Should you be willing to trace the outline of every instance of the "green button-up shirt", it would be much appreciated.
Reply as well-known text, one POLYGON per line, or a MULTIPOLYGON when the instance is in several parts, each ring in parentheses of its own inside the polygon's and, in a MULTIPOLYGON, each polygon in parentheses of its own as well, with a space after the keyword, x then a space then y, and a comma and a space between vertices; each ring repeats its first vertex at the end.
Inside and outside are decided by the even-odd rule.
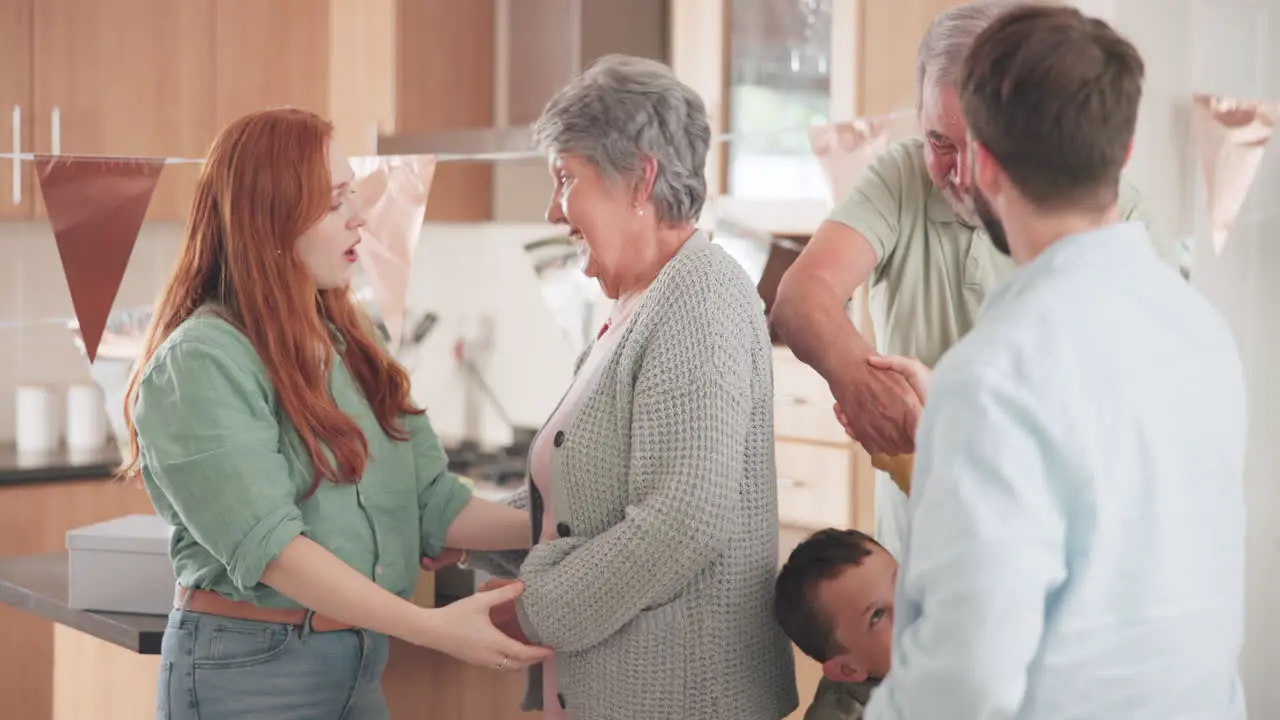
POLYGON ((354 418, 367 438, 370 457, 358 484, 322 483, 314 494, 304 498, 315 475, 306 449, 280 406, 264 366, 246 336, 207 309, 183 323, 159 348, 141 378, 135 411, 144 483, 159 516, 175 527, 169 550, 180 585, 211 590, 230 598, 270 607, 297 608, 297 604, 260 582, 264 569, 293 538, 304 534, 389 591, 408 599, 416 586, 420 557, 441 552, 446 530, 472 496, 469 487, 448 471, 445 453, 425 414, 402 418, 413 439, 395 442, 382 431, 371 409, 342 360, 335 353, 328 389, 340 408, 354 418))

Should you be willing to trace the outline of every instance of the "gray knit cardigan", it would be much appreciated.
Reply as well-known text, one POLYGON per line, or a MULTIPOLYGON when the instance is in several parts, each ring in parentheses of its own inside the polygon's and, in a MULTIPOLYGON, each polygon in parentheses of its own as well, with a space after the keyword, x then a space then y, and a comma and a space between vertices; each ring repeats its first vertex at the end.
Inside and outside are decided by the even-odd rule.
MULTIPOLYGON (((574 720, 778 720, 798 706, 791 646, 772 618, 772 603, 779 535, 774 450, 771 348, 761 301, 745 271, 722 249, 696 233, 664 268, 641 300, 594 388, 554 439, 550 473, 558 538, 523 552, 477 554, 469 564, 503 577, 520 576, 527 588, 516 606, 522 627, 532 641, 555 649, 561 698, 542 698, 540 667, 532 669, 524 708, 541 709, 543 701, 563 703, 574 720)), ((541 532, 542 497, 530 482, 512 501, 532 511, 535 543, 541 532)))

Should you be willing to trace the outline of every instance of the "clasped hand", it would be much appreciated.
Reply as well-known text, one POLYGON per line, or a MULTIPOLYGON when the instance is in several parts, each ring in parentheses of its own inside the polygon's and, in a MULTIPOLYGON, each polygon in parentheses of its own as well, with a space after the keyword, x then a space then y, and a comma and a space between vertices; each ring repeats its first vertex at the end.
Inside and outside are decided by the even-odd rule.
POLYGON ((862 445, 870 454, 902 455, 914 452, 914 435, 928 390, 931 373, 927 366, 913 358, 897 356, 875 356, 868 359, 865 371, 858 373, 848 387, 833 388, 837 401, 834 410, 847 434, 862 445))
MULTIPOLYGON (((441 608, 459 633, 471 633, 470 637, 479 640, 463 657, 472 662, 503 670, 518 670, 544 661, 551 653, 551 649, 533 646, 520 626, 515 608, 516 601, 523 591, 523 585, 519 580, 494 578, 478 587, 476 594, 441 608)), ((436 571, 459 562, 466 556, 464 550, 446 549, 438 556, 421 558, 420 565, 424 570, 436 571)))
MULTIPOLYGON (((514 599, 494 605, 490 609, 490 619, 497 628, 513 639, 526 644, 531 644, 519 623, 514 599)), ((484 583, 478 588, 478 592, 486 592, 499 589, 519 582, 518 580, 510 579, 492 578, 484 583)))
MULTIPOLYGON (((529 644, 529 640, 520 627, 515 609, 515 599, 510 599, 490 607, 490 618, 494 625, 505 634, 522 643, 529 644)), ((420 562, 422 569, 430 571, 436 571, 459 562, 466 556, 464 551, 453 549, 447 549, 439 555, 432 557, 423 557, 420 562)), ((477 588, 477 592, 486 592, 499 589, 520 582, 513 579, 492 578, 477 588)))

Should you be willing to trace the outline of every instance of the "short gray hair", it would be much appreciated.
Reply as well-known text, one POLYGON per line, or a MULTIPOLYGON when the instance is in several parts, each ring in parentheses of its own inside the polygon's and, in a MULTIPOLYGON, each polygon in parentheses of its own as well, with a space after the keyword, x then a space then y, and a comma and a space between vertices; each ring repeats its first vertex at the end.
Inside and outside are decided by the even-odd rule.
POLYGON ((1016 8, 1036 3, 1025 0, 973 0, 975 1, 952 7, 938 14, 930 23, 919 46, 917 56, 917 111, 922 107, 923 96, 926 82, 932 82, 935 86, 956 83, 964 59, 977 36, 1003 14, 1016 8))
POLYGON ((707 195, 705 165, 711 139, 711 130, 703 99, 691 88, 678 80, 667 66, 656 61, 621 55, 610 55, 603 57, 551 99, 533 128, 535 142, 542 151, 579 155, 595 165, 607 178, 632 182, 638 180, 645 158, 654 158, 657 167, 650 198, 660 221, 678 225, 698 219, 707 195))

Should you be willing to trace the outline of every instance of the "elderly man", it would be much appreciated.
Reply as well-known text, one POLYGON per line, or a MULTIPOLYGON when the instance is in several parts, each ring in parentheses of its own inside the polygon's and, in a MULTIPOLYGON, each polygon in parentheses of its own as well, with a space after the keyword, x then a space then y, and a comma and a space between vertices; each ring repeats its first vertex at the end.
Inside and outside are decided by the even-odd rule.
MULTIPOLYGON (((974 213, 967 168, 966 125, 961 113, 955 85, 959 68, 975 37, 1002 13, 1026 3, 1013 0, 987 0, 956 6, 939 15, 929 26, 917 52, 918 116, 925 136, 896 143, 880 156, 851 193, 818 230, 781 282, 772 314, 773 325, 798 358, 818 371, 827 381, 853 435, 869 452, 893 455, 911 452, 922 405, 899 375, 872 367, 866 360, 877 352, 850 323, 844 304, 864 282, 873 282, 879 350, 887 354, 913 356, 930 366, 971 329, 986 296, 1013 271, 1013 264, 996 249, 974 213)), ((906 495, 883 473, 876 474, 876 537, 892 554, 899 554, 906 509, 906 495)), ((1129 220, 1139 213, 1139 195, 1126 185, 1119 200, 1122 216, 1129 220)))
POLYGON ((868 720, 1191 718, 1243 720, 1246 709, 1236 668, 1243 635, 1245 517, 1243 483, 1247 392, 1235 340, 1219 313, 1156 254, 1144 224, 1122 220, 1120 172, 1132 148, 1145 69, 1137 49, 1105 24, 1064 6, 1023 7, 1000 17, 975 40, 957 85, 969 133, 968 165, 973 206, 996 251, 1009 256, 1018 269, 986 302, 977 325, 941 360, 930 384, 923 364, 902 365, 927 403, 919 431, 910 534, 896 589, 892 668, 866 707, 868 720))

